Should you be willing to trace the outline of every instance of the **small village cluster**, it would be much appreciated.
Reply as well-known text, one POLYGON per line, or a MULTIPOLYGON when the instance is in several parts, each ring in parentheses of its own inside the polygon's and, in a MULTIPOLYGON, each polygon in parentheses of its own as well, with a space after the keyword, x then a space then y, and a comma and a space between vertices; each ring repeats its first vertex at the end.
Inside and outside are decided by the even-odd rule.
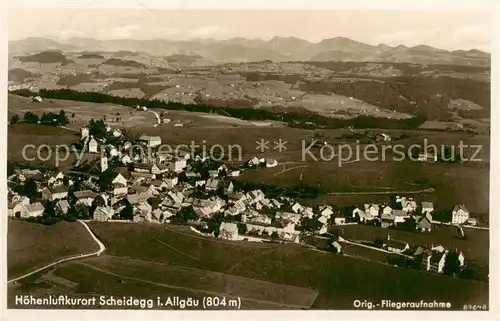
MULTIPOLYGON (((432 228, 433 203, 421 202, 421 211, 417 214, 417 202, 411 198, 397 197, 398 209, 392 209, 390 205, 367 204, 355 208, 350 215, 336 213, 331 205, 324 205, 315 208, 303 205, 290 197, 282 196, 270 198, 260 189, 235 188, 235 178, 248 168, 278 166, 277 160, 254 157, 244 164, 231 166, 210 160, 207 156, 178 151, 177 155, 162 154, 154 152, 150 155, 138 154, 134 156, 123 154, 114 146, 105 143, 105 139, 94 139, 86 127, 81 129, 81 140, 89 153, 100 153, 100 173, 111 170, 114 176, 104 191, 100 186, 100 175, 84 173, 78 176, 80 180, 77 185, 74 173, 46 173, 36 169, 18 169, 8 180, 22 185, 29 180, 35 181, 37 192, 42 196, 31 203, 29 197, 16 192, 9 186, 8 201, 8 216, 22 218, 41 217, 46 213, 45 202, 49 201, 55 204, 55 212, 63 216, 73 207, 78 206, 91 209, 88 219, 99 221, 121 221, 167 223, 174 222, 179 215, 186 217, 181 222, 206 229, 206 220, 218 215, 223 217, 217 229, 218 237, 231 240, 274 238, 289 242, 299 243, 305 229, 302 223, 306 220, 315 222, 313 230, 305 231, 321 235, 327 234, 330 226, 373 222, 377 221, 383 227, 397 226, 414 217, 418 231, 427 232, 432 228), (128 206, 131 210, 131 217, 123 218, 122 211, 128 206), (115 167, 109 167, 108 161, 119 164, 115 167), (191 212, 195 215, 184 215, 191 212)), ((451 224, 475 224, 464 205, 457 205, 453 210, 451 224)), ((137 141, 154 150, 162 144, 159 136, 141 136, 137 141)), ((112 129, 108 126, 106 130, 109 137, 122 138, 122 132, 118 129, 112 129)), ((392 252, 404 252, 404 248, 392 247, 392 252)), ((132 142, 122 141, 125 152, 132 142)))

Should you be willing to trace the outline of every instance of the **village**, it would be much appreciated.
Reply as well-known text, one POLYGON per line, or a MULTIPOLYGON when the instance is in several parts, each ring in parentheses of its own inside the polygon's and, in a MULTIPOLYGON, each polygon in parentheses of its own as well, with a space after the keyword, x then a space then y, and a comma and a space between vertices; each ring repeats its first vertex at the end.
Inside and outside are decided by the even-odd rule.
MULTIPOLYGON (((464 205, 458 205, 453 208, 450 222, 433 221, 434 203, 423 200, 419 205, 412 197, 395 197, 395 204, 365 204, 354 206, 352 211, 340 211, 335 205, 325 204, 314 207, 304 205, 292 197, 283 195, 268 195, 260 189, 236 180, 243 172, 279 165, 275 159, 254 157, 242 164, 226 164, 212 159, 206 155, 179 150, 175 154, 159 152, 162 141, 159 136, 128 137, 118 128, 113 129, 102 121, 91 121, 88 126, 81 128, 79 145, 87 153, 95 156, 95 164, 85 164, 68 172, 42 170, 35 168, 16 168, 9 178, 8 217, 49 224, 59 221, 91 220, 103 222, 120 222, 188 225, 193 232, 230 241, 298 243, 305 244, 310 236, 331 239, 332 251, 342 253, 342 242, 348 242, 338 232, 338 228, 347 225, 360 224, 388 228, 387 239, 373 239, 373 246, 389 253, 405 256, 423 256, 423 265, 425 270, 443 273, 445 259, 449 251, 438 244, 429 248, 392 239, 389 231, 394 228, 401 228, 418 233, 430 233, 436 223, 456 226, 460 236, 466 238, 462 225, 475 226, 477 222, 464 205), (150 152, 139 152, 132 146, 141 146, 150 152), (409 254, 410 247, 416 250, 409 254)), ((460 268, 466 264, 463 252, 457 252, 460 268)))

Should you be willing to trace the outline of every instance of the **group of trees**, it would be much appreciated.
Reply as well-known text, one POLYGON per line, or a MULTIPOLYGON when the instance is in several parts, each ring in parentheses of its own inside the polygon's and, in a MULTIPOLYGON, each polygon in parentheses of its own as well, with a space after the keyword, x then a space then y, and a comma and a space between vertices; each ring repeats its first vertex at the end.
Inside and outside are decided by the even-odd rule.
MULTIPOLYGON (((112 103, 127 106, 134 107, 138 105, 150 108, 162 108, 172 110, 182 110, 207 113, 214 113, 246 120, 273 120, 287 122, 289 126, 306 128, 310 127, 315 128, 345 128, 351 126, 358 128, 379 128, 402 129, 416 129, 427 119, 421 115, 406 119, 396 119, 380 118, 368 116, 360 116, 350 119, 342 119, 323 116, 313 112, 304 113, 288 112, 277 113, 268 109, 241 108, 227 107, 218 107, 202 104, 186 104, 175 102, 167 102, 156 99, 151 100, 147 99, 123 97, 115 96, 103 93, 93 92, 81 92, 69 89, 60 89, 54 90, 40 89, 38 95, 44 98, 80 101, 99 103, 112 103)), ((26 91, 12 92, 15 94, 26 95, 26 91)), ((34 93, 29 92, 31 96, 34 93)))
MULTIPOLYGON (((59 125, 65 125, 69 123, 69 120, 64 110, 60 110, 59 114, 54 113, 50 112, 46 113, 43 113, 41 117, 34 113, 30 111, 26 112, 23 117, 23 121, 26 123, 35 124, 41 123, 41 124, 58 126, 59 125)), ((16 123, 20 120, 19 116, 15 115, 11 117, 10 123, 12 124, 16 123)))

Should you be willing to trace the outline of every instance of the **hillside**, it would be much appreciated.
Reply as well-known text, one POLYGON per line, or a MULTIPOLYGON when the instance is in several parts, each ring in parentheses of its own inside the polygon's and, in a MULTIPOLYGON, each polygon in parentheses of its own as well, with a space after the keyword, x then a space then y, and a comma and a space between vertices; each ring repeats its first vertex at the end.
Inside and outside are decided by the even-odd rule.
POLYGON ((326 39, 316 43, 293 37, 275 37, 267 41, 256 39, 235 38, 226 40, 201 39, 185 41, 164 40, 160 39, 150 40, 117 39, 113 40, 98 40, 87 38, 72 38, 62 42, 32 38, 9 42, 9 52, 28 52, 35 49, 42 50, 52 49, 63 50, 71 50, 76 48, 89 51, 123 51, 128 55, 142 51, 151 54, 168 55, 183 54, 198 55, 217 62, 256 61, 268 60, 277 61, 293 61, 297 60, 316 61, 368 61, 401 62, 425 64, 454 64, 484 66, 489 66, 491 62, 489 53, 473 50, 466 51, 462 50, 449 51, 422 45, 411 47, 401 46, 393 47, 385 45, 370 45, 347 38, 341 37, 326 39))

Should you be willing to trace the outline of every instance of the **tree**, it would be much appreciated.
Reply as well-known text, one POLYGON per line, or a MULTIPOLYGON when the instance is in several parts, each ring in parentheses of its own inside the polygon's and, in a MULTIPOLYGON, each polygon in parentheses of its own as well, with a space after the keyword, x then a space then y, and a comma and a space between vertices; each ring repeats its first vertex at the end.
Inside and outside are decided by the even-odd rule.
POLYGON ((110 187, 113 180, 116 176, 116 174, 112 168, 108 168, 108 169, 101 173, 99 179, 99 183, 100 191, 103 192, 107 190, 110 187))
POLYGON ((279 239, 279 233, 278 235, 277 231, 275 231, 271 234, 271 238, 275 240, 279 239))
POLYGON ((73 119, 75 117, 75 113, 72 113, 71 116, 73 119))
POLYGON ((246 224, 238 224, 238 233, 241 234, 245 234, 247 233, 247 229, 246 224))
POLYGON ((29 111, 25 113, 23 119, 26 123, 36 124, 40 120, 38 116, 39 115, 37 115, 30 111, 29 111))
POLYGON ((38 196, 38 190, 37 185, 35 180, 30 178, 26 180, 22 189, 22 194, 26 196, 31 200, 29 201, 34 201, 38 196))
POLYGON ((374 243, 375 247, 380 248, 382 248, 384 243, 384 240, 382 238, 378 237, 374 240, 373 245, 374 243))
POLYGON ((60 110, 59 114, 57 118, 57 121, 59 125, 65 125, 69 123, 69 120, 67 116, 66 115, 64 110, 60 110))
POLYGON ((12 124, 12 125, 17 123, 18 121, 19 123, 20 118, 17 114, 15 115, 13 115, 10 119, 10 124, 12 124))
POLYGON ((120 215, 120 217, 123 219, 129 220, 133 220, 133 208, 131 204, 127 201, 126 200, 125 207, 121 210, 120 215))
POLYGON ((446 256, 443 271, 444 274, 448 275, 452 275, 454 276, 460 273, 461 268, 460 266, 459 255, 458 253, 454 251, 450 251, 446 256))

